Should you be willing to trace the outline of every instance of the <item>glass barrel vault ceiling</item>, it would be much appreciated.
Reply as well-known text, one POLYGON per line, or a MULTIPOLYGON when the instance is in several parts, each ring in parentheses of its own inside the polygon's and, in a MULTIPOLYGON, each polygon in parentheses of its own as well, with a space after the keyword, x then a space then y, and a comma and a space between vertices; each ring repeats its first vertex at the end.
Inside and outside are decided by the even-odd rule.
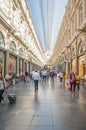
POLYGON ((40 43, 42 48, 46 55, 48 53, 51 55, 53 51, 56 41, 60 27, 61 23, 65 10, 66 5, 68 0, 28 0, 28 6, 29 6, 33 21, 38 37, 40 43))

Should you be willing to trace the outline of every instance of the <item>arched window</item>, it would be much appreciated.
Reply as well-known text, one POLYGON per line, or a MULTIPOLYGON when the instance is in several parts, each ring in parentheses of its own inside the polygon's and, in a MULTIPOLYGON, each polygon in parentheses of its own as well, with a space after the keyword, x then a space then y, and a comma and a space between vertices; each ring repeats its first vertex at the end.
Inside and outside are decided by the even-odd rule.
POLYGON ((16 46, 15 42, 12 41, 10 45, 10 50, 15 52, 16 50, 16 46))
POLYGON ((85 50, 85 48, 83 42, 81 41, 78 48, 78 53, 79 55, 83 53, 85 50))
POLYGON ((1 31, 0 32, 0 46, 4 46, 3 47, 5 46, 4 37, 1 31))

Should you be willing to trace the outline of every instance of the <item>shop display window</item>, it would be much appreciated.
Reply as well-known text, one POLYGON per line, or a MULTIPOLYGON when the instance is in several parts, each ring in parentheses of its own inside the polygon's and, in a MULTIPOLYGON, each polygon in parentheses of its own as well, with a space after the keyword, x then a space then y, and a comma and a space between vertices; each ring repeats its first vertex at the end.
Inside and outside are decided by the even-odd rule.
POLYGON ((79 75, 80 77, 84 77, 85 75, 85 55, 84 55, 78 58, 78 67, 79 75))
POLYGON ((16 73, 16 57, 10 55, 9 58, 9 70, 8 71, 10 76, 13 74, 11 73, 15 71, 16 73))

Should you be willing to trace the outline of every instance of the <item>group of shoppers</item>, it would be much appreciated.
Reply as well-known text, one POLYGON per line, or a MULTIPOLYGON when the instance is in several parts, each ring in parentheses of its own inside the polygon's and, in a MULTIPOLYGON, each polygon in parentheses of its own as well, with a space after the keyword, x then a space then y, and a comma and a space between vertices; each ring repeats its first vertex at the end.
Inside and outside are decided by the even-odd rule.
POLYGON ((62 72, 58 72, 57 75, 57 79, 60 79, 60 83, 61 81, 62 83, 63 79, 64 76, 62 72))
MULTIPOLYGON (((41 79, 46 80, 47 76, 49 79, 49 75, 51 78, 54 78, 55 73, 53 72, 55 71, 51 71, 51 72, 46 70, 40 71, 35 70, 32 74, 32 78, 34 82, 35 92, 39 91, 38 90, 38 84, 40 79, 43 78, 41 79)), ((79 83, 80 85, 80 80, 78 74, 77 73, 75 74, 72 70, 69 76, 70 88, 71 93, 72 92, 75 92, 76 88, 76 85, 79 92, 80 87, 79 83)), ((6 87, 6 83, 4 78, 3 77, 1 73, 0 74, 0 104, 2 100, 4 100, 3 96, 2 96, 6 87)), ((60 79, 61 84, 63 82, 64 74, 62 72, 58 72, 60 73, 57 73, 57 79, 60 79)), ((28 71, 25 71, 24 74, 24 82, 26 82, 29 77, 28 71)), ((13 86, 15 83, 14 82, 16 81, 14 81, 16 74, 14 73, 12 74, 13 82, 13 86)))
MULTIPOLYGON (((74 71, 70 71, 72 72, 69 74, 67 82, 66 81, 67 87, 69 84, 70 90, 70 91, 75 93, 77 87, 78 92, 80 89, 80 79, 77 73, 74 73, 74 71)), ((57 79, 60 79, 61 84, 63 80, 63 77, 65 80, 65 77, 63 73, 62 72, 58 72, 57 75, 57 79)))
POLYGON ((43 81, 47 81, 45 80, 48 79, 51 75, 51 78, 54 78, 54 74, 55 76, 54 71, 49 72, 51 71, 47 70, 45 70, 39 71, 35 70, 32 74, 32 79, 34 80, 35 92, 38 91, 38 83, 41 78, 42 78, 43 81))
POLYGON ((49 77, 53 78, 55 74, 54 71, 54 70, 49 71, 51 70, 42 70, 41 72, 41 76, 43 80, 49 79, 49 77))
MULTIPOLYGON (((53 79, 54 75, 54 71, 49 72, 51 71, 48 70, 44 70, 40 71, 35 70, 34 72, 33 70, 32 76, 31 76, 34 82, 35 92, 38 91, 38 85, 39 81, 41 78, 46 81, 46 79, 48 79, 50 75, 53 79)), ((1 73, 0 74, 0 104, 3 99, 4 101, 3 95, 6 85, 5 79, 3 77, 1 73)), ((29 81, 29 78, 30 76, 27 70, 25 71, 23 77, 24 75, 24 82, 29 81)), ((15 85, 16 81, 16 75, 15 71, 13 71, 12 76, 12 84, 15 85)))
MULTIPOLYGON (((69 76, 70 88, 70 89, 71 92, 75 92, 76 88, 77 85, 78 92, 80 90, 80 86, 79 83, 80 85, 80 80, 78 74, 77 73, 75 74, 72 70, 69 76)), ((40 79, 40 73, 36 71, 35 71, 32 76, 33 80, 34 78, 35 91, 35 93, 37 89, 38 91, 38 82, 40 79)), ((47 75, 51 75, 49 76, 54 77, 55 73, 54 75, 54 71, 53 71, 49 73, 48 74, 46 70, 45 70, 41 72, 43 73, 41 75, 43 76, 43 80, 46 79, 47 75)), ((57 78, 59 78, 61 83, 62 83, 64 76, 65 75, 61 72, 60 72, 58 73, 57 74, 57 78)))

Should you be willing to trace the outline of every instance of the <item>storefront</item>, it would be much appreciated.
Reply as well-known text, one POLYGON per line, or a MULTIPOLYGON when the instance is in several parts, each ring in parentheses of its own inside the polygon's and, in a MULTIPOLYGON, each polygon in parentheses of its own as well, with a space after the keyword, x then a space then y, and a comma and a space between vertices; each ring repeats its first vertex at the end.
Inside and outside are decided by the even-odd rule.
POLYGON ((12 76, 12 72, 16 72, 17 70, 17 58, 15 56, 11 55, 9 55, 9 61, 8 72, 10 76, 12 76))
POLYGON ((81 40, 78 46, 78 73, 80 77, 81 81, 80 83, 84 85, 86 85, 86 77, 85 79, 86 71, 86 62, 85 51, 86 47, 85 49, 85 43, 81 40))
POLYGON ((4 67, 5 55, 6 54, 2 51, 0 51, 0 73, 2 73, 3 77, 5 73, 4 70, 5 72, 4 67))
POLYGON ((85 75, 85 55, 78 57, 78 73, 80 77, 84 77, 85 75))

